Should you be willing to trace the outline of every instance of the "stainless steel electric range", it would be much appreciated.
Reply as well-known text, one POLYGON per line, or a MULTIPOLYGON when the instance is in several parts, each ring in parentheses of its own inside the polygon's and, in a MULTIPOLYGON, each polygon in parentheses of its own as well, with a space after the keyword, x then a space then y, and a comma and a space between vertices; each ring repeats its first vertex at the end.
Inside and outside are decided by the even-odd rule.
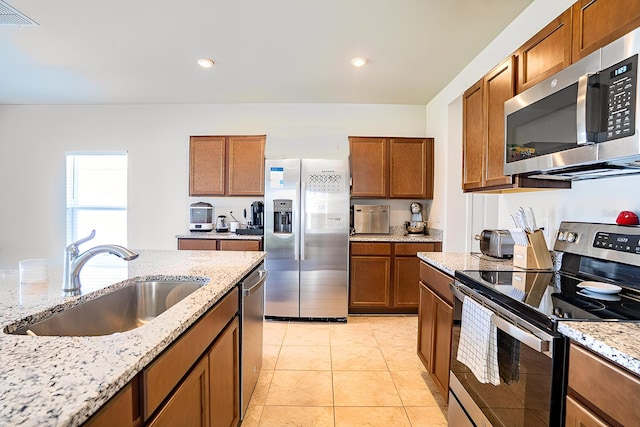
POLYGON ((450 385, 449 425, 524 426, 560 426, 564 424, 564 398, 566 391, 566 375, 568 340, 557 332, 558 321, 640 321, 640 227, 571 222, 562 222, 554 243, 558 271, 456 271, 456 281, 451 285, 455 296, 450 385), (462 314, 465 305, 476 303, 491 313, 491 324, 496 327, 497 358, 490 364, 499 378, 492 381, 479 380, 470 367, 458 360, 462 314))

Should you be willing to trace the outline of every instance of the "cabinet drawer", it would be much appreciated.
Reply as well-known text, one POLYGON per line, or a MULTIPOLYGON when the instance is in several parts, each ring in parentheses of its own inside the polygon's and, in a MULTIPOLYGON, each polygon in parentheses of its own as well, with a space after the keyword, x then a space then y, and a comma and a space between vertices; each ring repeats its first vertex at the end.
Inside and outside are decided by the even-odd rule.
POLYGON ((585 349, 572 343, 570 347, 569 360, 569 376, 568 380, 569 394, 576 394, 591 404, 593 410, 612 418, 619 423, 626 426, 640 425, 640 408, 637 401, 640 391, 640 379, 585 349))
POLYGON ((210 239, 178 239, 178 250, 217 250, 217 241, 210 239))
POLYGON ((239 310, 239 298, 238 289, 234 288, 205 315, 186 332, 149 366, 143 370, 143 419, 147 420, 205 351, 239 310))
POLYGON ((397 243, 393 246, 395 246, 394 252, 396 256, 415 256, 419 252, 431 252, 435 251, 435 247, 434 243, 397 243))
POLYGON ((357 243, 351 243, 351 255, 359 255, 372 256, 376 255, 385 256, 391 256, 391 243, 357 243))
POLYGON ((222 251, 260 251, 260 241, 254 240, 219 240, 218 249, 222 251))
POLYGON ((449 285, 454 280, 452 277, 421 261, 420 266, 420 280, 424 283, 439 296, 450 304, 453 305, 453 294, 449 285))

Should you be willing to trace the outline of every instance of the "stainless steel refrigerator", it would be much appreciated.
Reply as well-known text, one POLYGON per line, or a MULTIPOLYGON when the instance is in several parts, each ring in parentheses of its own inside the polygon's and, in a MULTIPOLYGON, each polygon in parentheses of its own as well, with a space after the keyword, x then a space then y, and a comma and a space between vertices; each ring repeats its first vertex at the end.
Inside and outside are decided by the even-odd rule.
POLYGON ((347 160, 287 159, 276 160, 268 159, 265 163, 265 206, 264 245, 267 252, 266 269, 269 273, 265 287, 265 316, 279 318, 335 319, 340 320, 346 319, 348 312, 348 254, 349 222, 349 166, 347 160))

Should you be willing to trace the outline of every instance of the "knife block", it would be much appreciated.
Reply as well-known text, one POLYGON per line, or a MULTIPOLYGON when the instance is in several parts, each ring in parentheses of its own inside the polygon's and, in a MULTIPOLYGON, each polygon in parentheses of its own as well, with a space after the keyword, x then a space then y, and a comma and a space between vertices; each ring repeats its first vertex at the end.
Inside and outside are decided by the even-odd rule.
POLYGON ((529 243, 528 245, 514 245, 513 265, 520 268, 527 269, 547 270, 553 268, 553 264, 551 258, 542 230, 537 230, 533 232, 527 232, 527 236, 529 243))

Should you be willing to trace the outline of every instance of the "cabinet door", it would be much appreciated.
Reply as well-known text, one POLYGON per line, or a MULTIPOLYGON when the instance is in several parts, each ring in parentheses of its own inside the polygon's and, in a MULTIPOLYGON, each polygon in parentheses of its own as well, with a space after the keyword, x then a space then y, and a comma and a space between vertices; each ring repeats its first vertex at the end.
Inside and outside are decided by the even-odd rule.
POLYGON ((350 307, 389 307, 391 303, 390 298, 390 257, 370 256, 351 256, 350 280, 350 307))
POLYGON ((259 196, 264 194, 264 160, 265 136, 232 136, 228 137, 229 167, 229 184, 228 195, 237 196, 259 196))
POLYGON ((141 421, 139 407, 139 377, 136 377, 112 398, 95 414, 82 426, 89 427, 110 427, 114 426, 123 427, 140 425, 141 421))
POLYGON ((351 192, 351 197, 374 197, 383 198, 387 197, 388 182, 389 178, 387 174, 388 154, 388 148, 387 139, 383 138, 375 138, 349 137, 352 185, 351 192))
POLYGON ((606 423, 570 396, 566 396, 566 416, 565 423, 566 427, 606 427, 610 425, 606 423))
POLYGON ((511 57, 491 71, 485 78, 484 88, 486 101, 486 142, 485 153, 486 165, 484 187, 508 185, 512 183, 511 177, 504 175, 505 150, 504 125, 504 102, 514 96, 514 58, 511 57))
POLYGON ((483 81, 481 80, 466 91, 463 96, 463 173, 462 186, 464 191, 481 188, 483 184, 484 170, 484 143, 485 133, 483 100, 484 96, 483 81))
POLYGON ((434 342, 434 348, 432 368, 432 372, 434 381, 442 393, 442 395, 448 402, 449 388, 449 378, 451 350, 451 339, 453 320, 453 308, 446 302, 434 294, 435 301, 434 342))
POLYGON ((212 196, 225 194, 226 158, 225 160, 226 153, 225 138, 217 136, 192 136, 190 139, 190 181, 189 196, 212 196))
POLYGON ((398 138, 389 140, 389 165, 390 169, 389 196, 393 198, 412 198, 433 199, 433 139, 398 138))
POLYGON ((572 61, 576 62, 590 53, 622 36, 640 25, 640 0, 580 0, 573 5, 573 30, 572 61))
POLYGON ((259 251, 261 242, 256 240, 218 240, 218 249, 222 251, 259 251))
POLYGON ((420 273, 420 259, 415 256, 411 257, 395 257, 394 270, 394 307, 418 308, 419 302, 419 285, 418 285, 420 273))
POLYGON ((239 421, 240 406, 239 401, 240 396, 239 373, 239 322, 237 316, 226 328, 224 332, 219 336, 209 353, 210 391, 210 411, 212 427, 236 427, 239 421))
POLYGON ((190 374, 188 375, 156 417, 152 419, 149 425, 153 427, 194 426, 209 426, 209 380, 208 369, 209 359, 205 356, 196 366, 190 374))
POLYGON ((179 238, 178 241, 178 250, 217 250, 217 241, 212 239, 191 239, 179 238))
POLYGON ((435 295, 428 289, 424 283, 420 282, 419 287, 420 296, 419 297, 418 328, 418 355, 422 362, 428 372, 432 372, 433 348, 433 340, 435 327, 434 323, 435 317, 435 295))
POLYGON ((568 9, 523 45, 517 52, 518 62, 518 71, 517 92, 520 93, 571 64, 571 45, 572 29, 571 22, 572 18, 571 9, 568 9))

